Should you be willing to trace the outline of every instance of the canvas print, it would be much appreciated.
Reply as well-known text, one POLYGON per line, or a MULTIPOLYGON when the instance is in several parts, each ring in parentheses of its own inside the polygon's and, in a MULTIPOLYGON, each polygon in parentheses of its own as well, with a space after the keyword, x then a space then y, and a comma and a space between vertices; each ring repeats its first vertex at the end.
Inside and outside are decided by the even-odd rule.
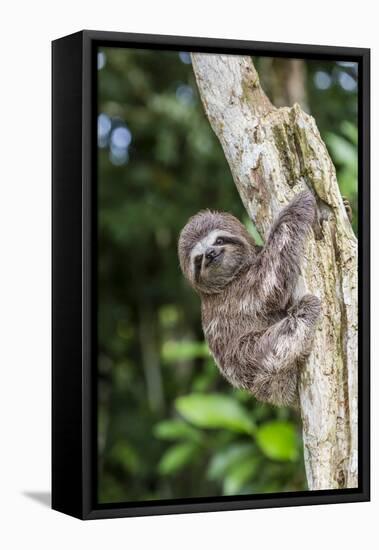
POLYGON ((97 503, 103 504, 298 493, 319 490, 353 489, 358 487, 358 432, 358 107, 359 73, 356 61, 217 54, 169 50, 100 46, 97 51, 97 381, 97 503))

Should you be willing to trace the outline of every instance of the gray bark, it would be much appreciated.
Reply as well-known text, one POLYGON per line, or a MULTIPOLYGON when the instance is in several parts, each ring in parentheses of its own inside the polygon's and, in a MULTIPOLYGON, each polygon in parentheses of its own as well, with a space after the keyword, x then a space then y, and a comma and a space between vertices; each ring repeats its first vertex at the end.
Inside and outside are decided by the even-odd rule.
POLYGON ((319 225, 308 241, 297 293, 311 292, 321 299, 323 307, 322 317, 317 330, 313 351, 300 376, 299 393, 303 430, 304 454, 309 490, 357 487, 357 242, 343 204, 336 177, 335 169, 313 118, 302 111, 299 105, 277 109, 272 105, 260 86, 258 75, 250 57, 203 54, 192 54, 193 67, 204 108, 213 129, 220 141, 245 208, 261 234, 265 237, 276 214, 294 195, 307 186, 314 190, 318 203, 319 225))

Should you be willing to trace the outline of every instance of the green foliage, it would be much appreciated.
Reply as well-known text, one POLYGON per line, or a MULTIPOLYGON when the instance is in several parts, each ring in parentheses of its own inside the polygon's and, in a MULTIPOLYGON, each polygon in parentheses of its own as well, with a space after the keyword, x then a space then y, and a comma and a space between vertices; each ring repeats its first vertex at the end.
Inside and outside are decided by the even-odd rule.
POLYGON ((181 420, 172 419, 174 420, 165 420, 157 423, 154 429, 154 435, 159 438, 166 440, 187 439, 195 441, 199 441, 201 438, 201 434, 195 429, 185 422, 181 420))
MULTIPOLYGON (((158 469, 162 473, 162 462, 165 473, 185 472, 190 462, 196 459, 198 462, 207 461, 206 476, 208 480, 220 485, 222 493, 227 495, 252 492, 259 487, 262 479, 262 469, 266 469, 266 477, 274 487, 277 480, 277 469, 271 469, 276 474, 271 480, 270 469, 267 465, 267 460, 282 463, 293 464, 298 470, 301 463, 299 450, 301 443, 299 432, 292 420, 265 420, 271 417, 271 407, 257 407, 257 414, 242 403, 242 391, 228 395, 222 394, 191 394, 178 398, 175 402, 176 409, 190 424, 177 420, 162 422, 157 425, 154 432, 156 437, 167 440, 183 440, 187 442, 175 443, 164 454, 158 469), (191 424, 206 431, 213 430, 214 437, 208 435, 201 438, 198 429, 193 433, 191 424), (255 417, 262 420, 258 425, 251 419, 255 417), (209 457, 209 449, 213 451, 209 457)), ((284 470, 285 475, 289 470, 284 470)))
POLYGON ((354 230, 357 234, 358 223, 357 216, 358 200, 357 196, 358 184, 358 168, 357 91, 357 83, 358 67, 357 63, 343 62, 332 63, 328 62, 311 61, 307 63, 308 81, 308 96, 312 114, 315 118, 322 137, 325 141, 337 172, 337 176, 341 192, 348 200, 352 208, 353 217, 352 224, 354 230), (322 79, 320 83, 320 75, 322 75, 322 79))
POLYGON ((270 459, 282 461, 297 461, 299 448, 295 426, 291 423, 277 420, 273 421, 267 422, 260 426, 256 433, 256 439, 259 446, 265 455, 270 459))
POLYGON ((213 456, 209 464, 207 475, 210 479, 218 481, 222 486, 222 490, 224 495, 241 494, 249 491, 251 482, 259 475, 259 468, 262 464, 261 458, 257 452, 256 447, 251 443, 232 443, 223 450, 216 452, 213 456))
POLYGON ((253 444, 249 442, 245 443, 233 443, 227 446, 225 450, 217 452, 213 455, 209 463, 207 474, 208 477, 213 480, 219 480, 223 481, 227 474, 237 469, 240 463, 246 461, 252 462, 256 454, 256 450, 253 444))
POLYGON ((236 400, 229 396, 217 394, 192 394, 187 396, 181 397, 176 400, 176 408, 183 417, 198 427, 207 428, 222 428, 243 433, 252 434, 255 428, 254 424, 246 411, 236 400))
POLYGON ((173 362, 208 357, 209 355, 209 351, 205 342, 183 341, 168 341, 163 343, 162 350, 162 359, 168 362, 173 362))
POLYGON ((189 464, 195 455, 196 453, 196 447, 193 443, 187 442, 179 443, 169 448, 163 455, 159 463, 158 468, 159 472, 165 475, 174 473, 189 464))
MULTIPOLYGON (((98 168, 99 239, 98 294, 99 309, 98 396, 99 502, 111 502, 302 490, 306 488, 298 416, 291 410, 257 403, 247 392, 235 390, 221 377, 202 337, 199 299, 184 281, 179 269, 176 249, 178 234, 190 215, 203 208, 226 210, 243 220, 258 242, 262 243, 240 200, 221 147, 205 117, 188 57, 172 52, 104 48, 105 64, 99 71, 99 145, 98 168)), ((341 190, 351 202, 356 222, 357 163, 356 92, 343 89, 339 84, 343 74, 354 70, 332 62, 307 61, 307 88, 309 105, 336 165, 341 190), (315 75, 321 71, 330 75, 330 86, 322 91, 315 84, 315 75)))
POLYGON ((111 463, 124 469, 132 473, 136 473, 139 468, 139 463, 138 458, 134 449, 125 441, 120 440, 110 449, 109 454, 109 459, 111 463))
POLYGON ((254 456, 252 457, 248 457, 236 463, 232 469, 226 473, 223 483, 223 493, 226 495, 233 495, 250 493, 254 491, 254 485, 250 484, 249 482, 254 480, 259 470, 260 461, 258 457, 254 456))
POLYGON ((358 135, 356 126, 347 121, 343 121, 340 126, 340 134, 330 132, 326 134, 325 139, 334 162, 338 170, 338 179, 342 195, 348 198, 353 212, 353 218, 352 222, 355 232, 357 232, 357 193, 358 171, 358 135))

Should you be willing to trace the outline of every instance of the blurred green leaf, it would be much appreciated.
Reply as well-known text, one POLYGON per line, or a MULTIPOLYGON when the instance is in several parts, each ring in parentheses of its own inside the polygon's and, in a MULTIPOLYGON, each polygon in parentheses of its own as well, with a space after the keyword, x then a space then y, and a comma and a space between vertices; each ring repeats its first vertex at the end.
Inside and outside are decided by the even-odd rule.
POLYGON ((158 423, 154 428, 154 435, 160 439, 167 440, 183 439, 200 440, 201 434, 195 429, 187 423, 180 420, 165 420, 158 423))
MULTIPOLYGON (((229 469, 223 484, 223 493, 226 495, 231 495, 247 491, 243 490, 247 483, 253 479, 257 471, 260 461, 258 457, 247 457, 235 463, 231 469, 229 469)), ((246 488, 248 493, 250 491, 246 488)))
POLYGON ((205 342, 181 341, 168 341, 163 344, 162 351, 162 357, 165 361, 170 362, 190 360, 197 358, 209 357, 209 351, 207 346, 205 342))
POLYGON ((328 133, 326 136, 326 140, 327 144, 331 151, 332 156, 335 161, 336 162, 343 165, 348 165, 352 169, 356 169, 357 165, 357 149, 355 145, 354 145, 343 137, 333 133, 328 133))
POLYGON ((178 322, 179 316, 179 311, 177 305, 168 304, 170 305, 165 305, 160 308, 159 313, 159 319, 161 323, 164 328, 171 328, 175 327, 178 322))
POLYGON ((256 441, 265 455, 271 459, 281 461, 295 461, 298 457, 298 443, 296 431, 294 425, 286 421, 271 421, 265 423, 258 427, 256 434, 256 441))
POLYGON ((339 179, 340 188, 342 194, 348 198, 352 207, 354 207, 352 201, 356 195, 357 178, 357 174, 356 174, 350 169, 345 167, 340 170, 339 179))
POLYGON ((159 463, 158 468, 159 472, 164 475, 175 473, 191 462, 195 454, 196 454, 197 446, 189 442, 180 443, 169 448, 163 455, 159 463))
POLYGON ((249 217, 244 217, 244 218, 243 222, 249 232, 253 237, 256 243, 257 244, 261 246, 265 243, 264 242, 256 227, 253 223, 249 217))
POLYGON ((358 143, 358 129, 356 125, 346 120, 344 120, 341 124, 341 131, 345 137, 346 137, 356 146, 358 143))
POLYGON ((242 460, 247 458, 252 459, 256 452, 253 444, 249 443, 244 444, 242 443, 236 443, 222 449, 215 454, 213 456, 209 464, 207 472, 207 477, 212 480, 224 478, 229 469, 242 460))
POLYGON ((246 410, 234 398, 220 394, 197 394, 195 393, 176 399, 176 408, 184 418, 197 426, 204 428, 223 428, 238 432, 254 434, 255 426, 246 410))

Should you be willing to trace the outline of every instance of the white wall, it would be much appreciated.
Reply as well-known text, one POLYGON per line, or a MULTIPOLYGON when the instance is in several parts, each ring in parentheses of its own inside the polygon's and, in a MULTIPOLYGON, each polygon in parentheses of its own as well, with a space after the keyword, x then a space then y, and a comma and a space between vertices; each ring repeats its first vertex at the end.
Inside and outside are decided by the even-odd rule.
MULTIPOLYGON (((251 1, 160 0, 145 2, 106 0, 49 2, 39 0, 20 2, 15 1, 2 4, 0 64, 0 133, 1 145, 0 252, 0 321, 1 325, 0 432, 0 542, 3 548, 78 548, 83 545, 92 549, 125 547, 132 548, 232 548, 238 546, 274 548, 333 548, 354 549, 365 540, 377 541, 377 518, 379 510, 376 495, 378 458, 375 448, 378 439, 375 433, 378 406, 375 365, 373 369, 373 503, 114 520, 83 523, 55 512, 26 496, 25 492, 48 492, 50 480, 50 95, 50 40, 83 28, 319 44, 371 47, 373 56, 373 102, 378 95, 379 67, 377 57, 379 34, 374 2, 368 0, 337 2, 323 0, 251 1)), ((378 217, 375 213, 377 187, 378 115, 373 105, 373 241, 375 247, 378 217)), ((375 331, 378 312, 378 292, 374 290, 373 347, 377 349, 375 331)), ((378 262, 374 249, 373 266, 378 262)))

